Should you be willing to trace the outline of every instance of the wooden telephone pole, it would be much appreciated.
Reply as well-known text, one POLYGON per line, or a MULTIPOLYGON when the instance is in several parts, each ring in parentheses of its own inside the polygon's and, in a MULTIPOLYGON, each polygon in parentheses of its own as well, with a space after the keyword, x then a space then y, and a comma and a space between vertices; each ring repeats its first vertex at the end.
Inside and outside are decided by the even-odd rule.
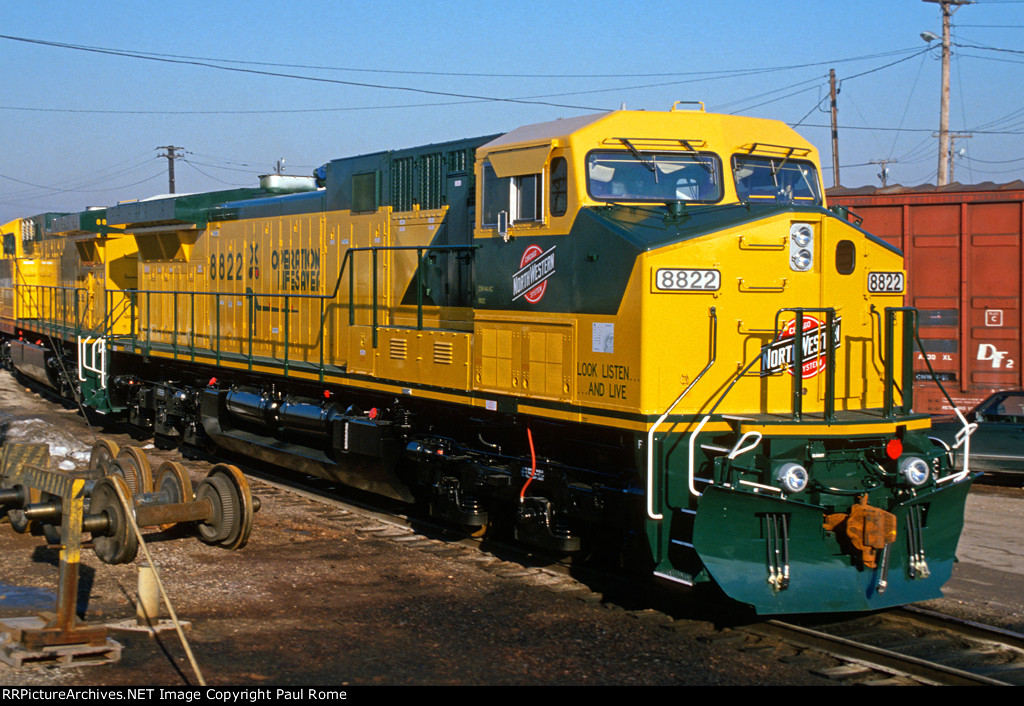
POLYGON ((831 117, 832 139, 833 172, 834 178, 834 186, 838 187, 840 184, 838 144, 837 111, 837 90, 835 73, 835 69, 830 69, 829 77, 830 81, 831 117))
POLYGON ((185 155, 176 153, 179 150, 184 150, 184 147, 168 146, 163 146, 156 148, 167 150, 167 154, 159 155, 168 159, 168 169, 169 193, 173 194, 176 193, 175 188, 175 179, 174 160, 185 155))
POLYGON ((942 41, 941 77, 940 118, 937 181, 937 185, 942 186, 948 184, 949 178, 949 150, 950 146, 949 123, 949 77, 950 55, 950 38, 951 16, 960 5, 972 4, 973 0, 924 0, 922 1, 940 4, 942 12, 942 41))

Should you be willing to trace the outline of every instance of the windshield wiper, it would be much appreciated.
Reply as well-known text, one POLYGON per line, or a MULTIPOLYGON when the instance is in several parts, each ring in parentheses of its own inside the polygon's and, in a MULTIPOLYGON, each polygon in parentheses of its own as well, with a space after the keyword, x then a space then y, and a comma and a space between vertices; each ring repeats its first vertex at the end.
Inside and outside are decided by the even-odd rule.
POLYGON ((657 169, 654 161, 647 158, 626 138, 623 138, 615 138, 621 141, 635 158, 639 162, 655 175, 655 181, 657 184, 657 169))
POLYGON ((691 145, 689 140, 683 139, 678 140, 684 147, 695 155, 694 161, 702 166, 708 174, 713 175, 714 173, 712 166, 701 159, 699 154, 695 148, 691 145))

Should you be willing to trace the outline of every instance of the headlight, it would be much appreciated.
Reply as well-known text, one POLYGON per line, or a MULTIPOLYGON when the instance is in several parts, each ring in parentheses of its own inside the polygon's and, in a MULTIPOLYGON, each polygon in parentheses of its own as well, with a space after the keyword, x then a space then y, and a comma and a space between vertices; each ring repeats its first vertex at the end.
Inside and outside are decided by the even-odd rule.
POLYGON ((930 467, 926 461, 918 457, 909 456, 904 458, 900 461, 899 468, 899 473, 911 486, 918 487, 922 485, 927 481, 930 474, 930 467))
POLYGON ((791 237, 796 244, 801 248, 805 248, 809 246, 813 239, 813 230, 808 224, 794 224, 791 229, 791 237))
POLYGON ((782 465, 776 469, 776 479, 789 493, 797 493, 805 489, 809 480, 809 473, 804 467, 797 463, 789 462, 782 465))
POLYGON ((814 256, 814 230, 811 224, 804 223, 792 223, 790 230, 790 265, 792 270, 801 272, 810 270, 813 266, 814 256))
POLYGON ((794 270, 803 271, 809 270, 813 262, 813 258, 809 250, 801 249, 792 256, 791 265, 794 270))

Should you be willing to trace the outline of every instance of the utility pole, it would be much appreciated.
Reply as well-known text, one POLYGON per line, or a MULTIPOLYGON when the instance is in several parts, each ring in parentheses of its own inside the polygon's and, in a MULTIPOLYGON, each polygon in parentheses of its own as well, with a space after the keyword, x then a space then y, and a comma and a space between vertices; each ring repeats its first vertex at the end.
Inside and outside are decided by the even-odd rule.
POLYGON ((951 16, 960 5, 972 4, 973 0, 922 0, 926 2, 940 4, 942 12, 942 47, 941 70, 940 123, 938 135, 939 141, 937 180, 937 185, 942 186, 948 184, 949 162, 949 77, 950 55, 950 38, 951 16))
MULTIPOLYGON (((939 185, 949 184, 954 181, 954 175, 953 160, 955 148, 953 142, 958 139, 969 139, 974 136, 969 133, 951 133, 948 133, 948 146, 946 156, 946 162, 948 169, 947 173, 940 175, 945 180, 939 181, 939 185)), ((932 133, 932 137, 938 137, 940 133, 932 133)))
POLYGON ((950 170, 949 175, 949 182, 954 184, 955 158, 955 140, 960 139, 969 139, 974 136, 970 134, 955 133, 950 134, 949 165, 950 170))
POLYGON ((174 160, 185 155, 176 153, 179 150, 184 150, 184 147, 168 146, 161 146, 156 149, 166 149, 168 154, 158 155, 164 157, 168 160, 168 173, 169 193, 173 194, 176 193, 175 188, 175 181, 174 160))
POLYGON ((840 183, 838 145, 837 110, 837 92, 835 73, 835 69, 830 69, 830 88, 831 110, 832 146, 833 164, 834 186, 838 187, 840 183))
POLYGON ((876 176, 880 177, 882 188, 887 187, 888 167, 886 166, 890 163, 894 163, 898 161, 894 159, 885 159, 881 160, 873 160, 868 163, 873 164, 877 164, 881 165, 881 172, 876 176))

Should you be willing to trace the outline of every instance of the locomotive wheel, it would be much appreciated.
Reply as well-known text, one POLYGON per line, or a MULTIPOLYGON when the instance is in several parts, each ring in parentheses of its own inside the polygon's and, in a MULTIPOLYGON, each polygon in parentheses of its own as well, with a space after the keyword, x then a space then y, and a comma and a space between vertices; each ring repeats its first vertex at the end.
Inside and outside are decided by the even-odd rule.
POLYGON ((482 525, 463 525, 462 528, 465 533, 470 537, 477 538, 482 538, 488 535, 491 530, 491 523, 489 522, 482 525))
POLYGON ((95 442, 91 452, 88 468, 90 478, 98 478, 109 475, 109 468, 120 451, 119 447, 117 443, 105 439, 101 439, 95 442))
POLYGON ((198 524, 199 538, 205 543, 232 550, 244 547, 251 533, 253 522, 253 501, 247 481, 238 468, 224 464, 219 464, 213 468, 205 479, 197 487, 195 496, 197 501, 208 500, 213 508, 213 517, 198 524))
POLYGON ((128 508, 123 505, 118 495, 118 486, 127 502, 131 503, 131 496, 126 481, 119 475, 114 474, 101 479, 95 484, 91 496, 90 514, 95 515, 103 514, 107 517, 109 524, 108 528, 102 532, 93 532, 94 551, 100 560, 108 564, 123 564, 134 560, 138 550, 138 541, 127 517, 128 508))
POLYGON ((153 479, 151 467, 148 458, 144 452, 135 447, 129 446, 120 449, 115 460, 109 467, 108 475, 120 475, 127 483, 132 495, 151 492, 153 487, 153 479))
MULTIPOLYGON (((155 477, 154 492, 163 494, 167 499, 167 503, 172 504, 189 502, 193 501, 194 493, 190 477, 185 469, 181 464, 169 460, 163 462, 158 469, 155 477)), ((160 524, 160 530, 166 530, 174 527, 177 523, 160 524)))

